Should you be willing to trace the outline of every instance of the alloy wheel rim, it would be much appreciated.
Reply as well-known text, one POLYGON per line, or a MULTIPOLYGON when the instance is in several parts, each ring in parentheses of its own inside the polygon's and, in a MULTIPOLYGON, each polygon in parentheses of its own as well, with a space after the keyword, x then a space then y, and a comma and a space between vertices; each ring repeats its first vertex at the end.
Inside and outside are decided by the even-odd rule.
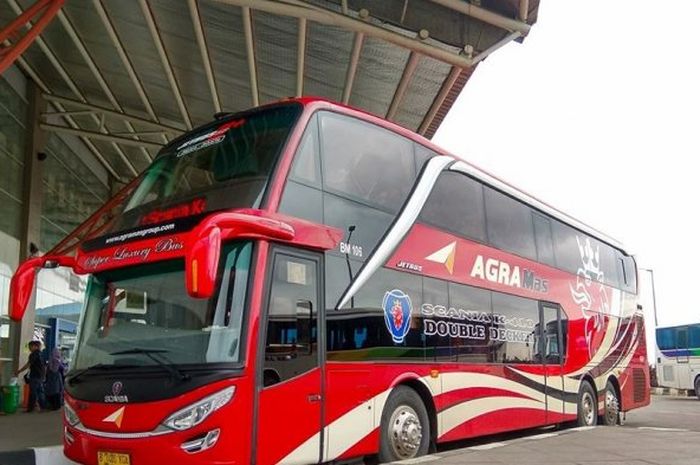
POLYGON ((582 399, 582 408, 585 424, 589 426, 593 425, 594 421, 595 414, 594 401, 592 395, 588 392, 584 392, 582 399))
POLYGON ((406 459, 415 457, 419 450, 422 438, 422 426, 419 418, 414 409, 406 405, 402 405, 395 410, 390 419, 388 432, 392 449, 395 455, 401 459, 406 459))
POLYGON ((608 421, 608 424, 613 424, 617 423, 617 417, 619 410, 619 405, 616 397, 614 393, 610 391, 607 391, 606 396, 606 413, 608 421))

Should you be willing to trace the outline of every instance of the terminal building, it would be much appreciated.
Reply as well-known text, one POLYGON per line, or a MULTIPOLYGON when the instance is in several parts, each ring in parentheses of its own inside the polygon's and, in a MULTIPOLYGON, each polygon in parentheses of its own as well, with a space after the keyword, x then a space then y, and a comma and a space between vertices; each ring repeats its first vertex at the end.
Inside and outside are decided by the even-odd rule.
POLYGON ((0 384, 6 384, 15 369, 27 360, 27 342, 38 338, 48 348, 59 347, 69 361, 87 280, 64 269, 41 271, 30 309, 20 324, 7 318, 10 278, 21 260, 50 251, 150 163, 168 140, 213 118, 218 112, 234 112, 291 96, 312 95, 338 101, 385 118, 431 138, 479 63, 508 42, 523 40, 538 17, 539 0, 292 0, 281 2, 266 0, 132 0, 126 1, 0 0, 0 283, 0 384))

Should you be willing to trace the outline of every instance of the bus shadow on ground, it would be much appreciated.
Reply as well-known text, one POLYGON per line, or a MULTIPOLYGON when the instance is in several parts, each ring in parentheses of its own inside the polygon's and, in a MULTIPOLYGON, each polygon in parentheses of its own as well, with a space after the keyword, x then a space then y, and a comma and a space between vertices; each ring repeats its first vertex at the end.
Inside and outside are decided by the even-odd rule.
POLYGON ((567 423, 565 424, 534 428, 501 433, 445 443, 438 445, 436 452, 448 452, 482 446, 487 446, 491 444, 508 442, 520 439, 526 439, 530 437, 553 432, 561 432, 573 429, 579 426, 575 423, 567 423))
MULTIPOLYGON (((460 451, 465 449, 476 448, 483 446, 485 450, 490 445, 494 445, 521 440, 526 440, 531 437, 548 433, 557 432, 563 432, 579 427, 575 422, 559 425, 555 425, 507 432, 455 441, 439 444, 436 450, 431 450, 430 454, 441 454, 460 451)), ((384 465, 379 463, 376 456, 369 456, 362 458, 355 459, 345 462, 339 462, 339 464, 346 465, 384 465)))

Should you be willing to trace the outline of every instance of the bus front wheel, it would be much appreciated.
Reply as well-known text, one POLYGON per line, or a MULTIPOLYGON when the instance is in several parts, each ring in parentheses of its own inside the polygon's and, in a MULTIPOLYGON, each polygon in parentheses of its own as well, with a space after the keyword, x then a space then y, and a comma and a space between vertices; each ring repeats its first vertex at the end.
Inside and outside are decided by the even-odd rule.
POLYGON ((700 376, 696 377, 694 385, 696 397, 700 400, 700 376))
POLYGON ((594 389, 589 382, 585 381, 581 385, 578 398, 578 421, 577 419, 578 426, 595 426, 597 422, 597 405, 596 394, 594 389))
POLYGON ((430 426, 426 408, 418 394, 412 389, 406 386, 398 386, 392 391, 384 407, 381 420, 380 431, 379 461, 382 463, 408 459, 424 455, 428 452, 430 440, 430 426))

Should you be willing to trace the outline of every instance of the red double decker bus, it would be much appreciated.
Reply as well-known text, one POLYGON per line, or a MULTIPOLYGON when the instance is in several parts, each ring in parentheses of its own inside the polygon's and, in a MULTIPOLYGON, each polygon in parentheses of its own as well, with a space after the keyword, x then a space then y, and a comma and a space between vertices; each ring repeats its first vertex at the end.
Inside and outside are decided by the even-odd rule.
POLYGON ((371 115, 320 99, 296 99, 224 116, 170 143, 138 179, 51 253, 22 264, 12 281, 12 315, 20 319, 31 293, 36 269, 65 265, 90 276, 74 360, 66 381, 64 448, 66 456, 84 464, 309 464, 376 455, 383 462, 428 454, 438 443, 506 431, 576 421, 581 425, 616 424, 622 412, 649 404, 649 377, 643 321, 637 302, 636 263, 616 241, 444 151, 409 131, 371 115))

